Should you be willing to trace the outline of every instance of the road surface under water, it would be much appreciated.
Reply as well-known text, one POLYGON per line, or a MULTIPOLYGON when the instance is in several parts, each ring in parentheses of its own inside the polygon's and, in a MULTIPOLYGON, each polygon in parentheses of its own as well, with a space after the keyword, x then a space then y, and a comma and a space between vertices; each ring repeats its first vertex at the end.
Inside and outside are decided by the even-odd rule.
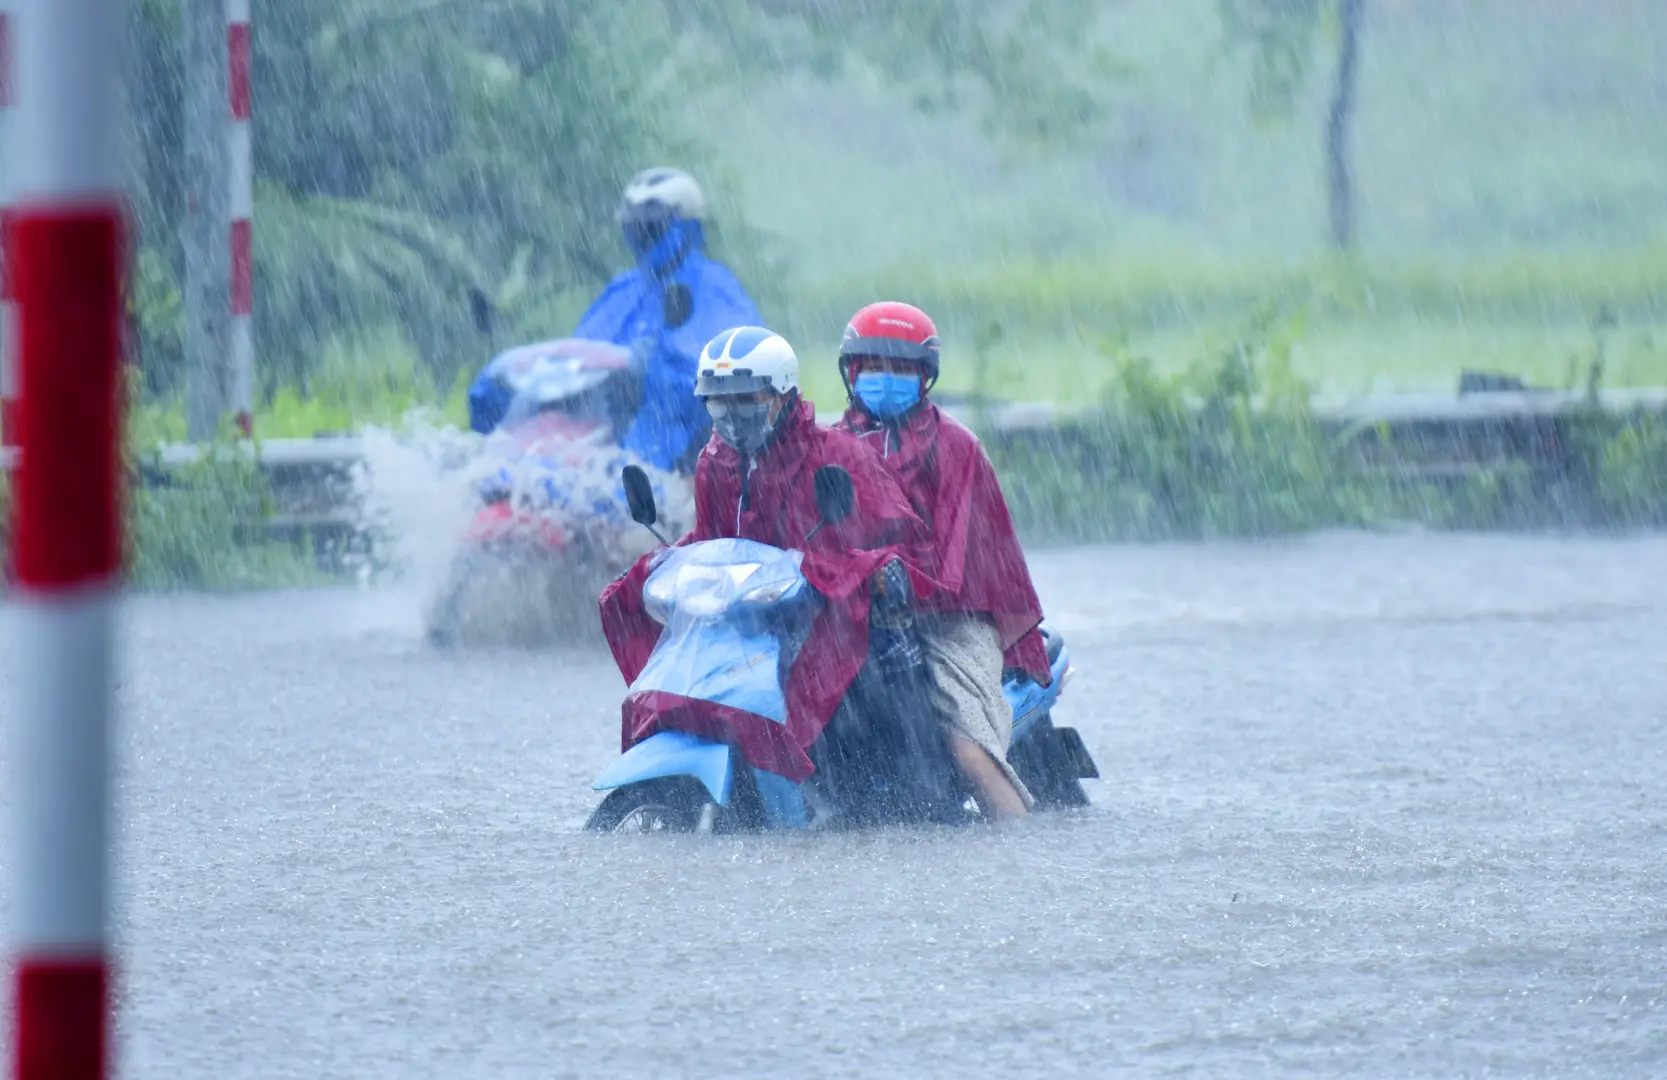
POLYGON ((1089 811, 1008 827, 761 838, 601 837, 580 833, 592 777, 617 749, 618 676, 602 654, 437 653, 420 644, 414 604, 348 591, 221 598, 143 598, 128 605, 119 791, 120 1062, 126 1077, 308 1077, 1282 1075, 1650 1077, 1667 1068, 1667 540, 1330 535, 1277 544, 1086 549, 1035 553, 1036 580, 1081 672, 1058 716, 1081 729, 1103 772, 1089 811))

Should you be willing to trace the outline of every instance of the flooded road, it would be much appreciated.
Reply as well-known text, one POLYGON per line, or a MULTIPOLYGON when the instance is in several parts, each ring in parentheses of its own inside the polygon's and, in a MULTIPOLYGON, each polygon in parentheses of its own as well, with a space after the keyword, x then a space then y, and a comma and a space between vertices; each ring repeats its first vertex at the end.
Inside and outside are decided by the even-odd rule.
POLYGON ((801 837, 590 837, 577 829, 596 800, 588 781, 617 750, 618 676, 603 654, 437 653, 422 645, 411 605, 371 592, 139 600, 129 604, 120 787, 121 1068, 126 1077, 318 1077, 1267 1075, 1652 1077, 1667 1069, 1667 540, 1332 535, 1276 544, 1085 549, 1034 554, 1038 590, 1073 649, 1079 674, 1057 716, 1080 729, 1103 770, 1089 811, 1006 827, 801 837))

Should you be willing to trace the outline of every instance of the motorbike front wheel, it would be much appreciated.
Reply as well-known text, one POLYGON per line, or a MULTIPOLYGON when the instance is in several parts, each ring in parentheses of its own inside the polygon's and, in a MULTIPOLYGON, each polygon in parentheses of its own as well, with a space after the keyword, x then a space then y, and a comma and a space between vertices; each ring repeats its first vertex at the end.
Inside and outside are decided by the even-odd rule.
POLYGON ((688 833, 713 830, 717 824, 719 809, 711 800, 703 785, 690 777, 672 777, 635 783, 610 791, 586 823, 586 830, 616 833, 688 833))

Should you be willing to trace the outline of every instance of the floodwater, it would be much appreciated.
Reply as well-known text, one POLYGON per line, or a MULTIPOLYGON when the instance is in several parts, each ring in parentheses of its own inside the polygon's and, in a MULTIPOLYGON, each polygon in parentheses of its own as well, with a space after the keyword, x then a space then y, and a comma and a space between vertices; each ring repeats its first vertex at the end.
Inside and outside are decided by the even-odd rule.
POLYGON ((598 837, 581 833, 591 778, 616 750, 617 673, 600 653, 436 653, 423 646, 410 606, 373 591, 136 600, 129 605, 120 784, 120 1067, 126 1077, 985 1076, 1667 1076, 1667 540, 1328 535, 1284 543, 1083 549, 1035 554, 1037 584, 1080 669, 1057 718, 1080 728, 1102 771, 1090 810, 1009 827, 784 837, 598 837))

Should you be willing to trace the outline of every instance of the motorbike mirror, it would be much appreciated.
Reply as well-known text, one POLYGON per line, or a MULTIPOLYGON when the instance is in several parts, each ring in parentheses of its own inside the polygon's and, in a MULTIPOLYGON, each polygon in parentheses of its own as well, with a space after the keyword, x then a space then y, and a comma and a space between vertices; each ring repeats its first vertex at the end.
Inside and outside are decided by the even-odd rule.
POLYGON ((693 301, 691 291, 681 283, 671 282, 666 285, 663 292, 663 314, 664 324, 667 329, 674 330, 688 322, 693 312, 693 301))
POLYGON ((625 466, 622 472, 622 479, 630 513, 634 521, 652 529, 657 522, 657 510, 651 484, 646 474, 639 466, 633 464, 625 466))
POLYGON ((467 290, 472 319, 478 332, 488 337, 492 334, 494 318, 493 308, 490 300, 480 288, 472 286, 467 290))
POLYGON ((850 473, 838 465, 824 465, 816 470, 814 477, 814 489, 816 502, 824 524, 837 524, 850 515, 854 505, 854 488, 850 473))

